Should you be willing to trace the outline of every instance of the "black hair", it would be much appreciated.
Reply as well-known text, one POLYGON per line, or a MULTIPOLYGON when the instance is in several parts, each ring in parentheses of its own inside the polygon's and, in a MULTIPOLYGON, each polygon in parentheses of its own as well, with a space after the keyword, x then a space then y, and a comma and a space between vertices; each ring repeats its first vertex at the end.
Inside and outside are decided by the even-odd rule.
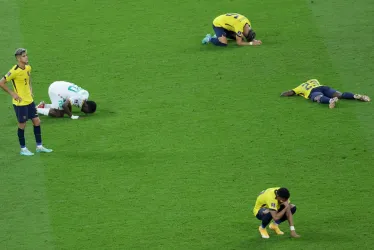
POLYGON ((251 29, 250 29, 248 34, 247 34, 246 38, 248 42, 252 42, 255 38, 256 37, 256 33, 251 29))
POLYGON ((18 48, 15 52, 15 54, 14 52, 15 57, 19 56, 26 52, 27 52, 27 50, 23 48, 18 48))
POLYGON ((96 103, 93 101, 86 101, 86 103, 88 107, 88 112, 86 113, 94 113, 96 110, 96 103))
POLYGON ((288 189, 286 188, 282 188, 284 187, 280 188, 279 188, 276 193, 277 196, 281 198, 288 199, 289 199, 290 195, 290 193, 288 189))

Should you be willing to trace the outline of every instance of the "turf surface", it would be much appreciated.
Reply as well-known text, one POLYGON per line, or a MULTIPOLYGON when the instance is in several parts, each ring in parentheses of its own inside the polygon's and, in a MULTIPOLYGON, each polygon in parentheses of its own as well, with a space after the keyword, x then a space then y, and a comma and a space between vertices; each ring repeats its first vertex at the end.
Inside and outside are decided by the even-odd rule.
MULTIPOLYGON (((369 230, 374 222, 371 215, 373 174, 372 170, 374 125, 373 104, 341 100, 334 111, 300 98, 280 98, 279 94, 310 78, 318 78, 322 83, 341 90, 373 95, 372 73, 374 69, 373 22, 374 3, 368 0, 325 1, 269 0, 254 2, 242 1, 206 1, 186 2, 141 0, 133 2, 114 0, 17 1, 1 0, 1 6, 7 13, 0 24, 3 35, 0 39, 1 67, 3 74, 14 64, 13 51, 21 45, 29 50, 36 101, 48 99, 47 88, 54 79, 71 81, 88 90, 92 99, 98 103, 97 114, 79 120, 42 118, 44 145, 53 149, 55 153, 27 158, 19 156, 14 113, 8 95, 0 94, 1 129, 0 173, 0 249, 319 249, 369 249, 374 243, 374 239, 369 230), (257 229, 259 223, 251 213, 257 193, 271 186, 286 186, 291 190, 292 200, 299 208, 295 216, 296 229, 303 237, 296 240, 272 235, 268 241, 260 239, 257 229), (201 38, 211 30, 212 18, 224 12, 239 12, 248 16, 264 46, 239 48, 232 44, 225 49, 201 45, 201 38)), ((26 130, 27 146, 34 151, 35 144, 30 123, 26 130)), ((280 227, 288 232, 286 223, 280 227)))

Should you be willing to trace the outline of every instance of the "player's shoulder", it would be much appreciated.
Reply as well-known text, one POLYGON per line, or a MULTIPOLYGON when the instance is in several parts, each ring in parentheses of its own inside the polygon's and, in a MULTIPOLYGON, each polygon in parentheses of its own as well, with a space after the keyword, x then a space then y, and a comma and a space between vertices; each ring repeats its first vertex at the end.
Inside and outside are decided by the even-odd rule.
POLYGON ((20 69, 20 68, 17 64, 13 66, 12 66, 10 70, 8 71, 13 72, 21 70, 20 69))
POLYGON ((19 69, 20 69, 18 65, 14 65, 14 66, 10 68, 8 72, 6 73, 4 77, 10 79, 8 78, 12 78, 16 76, 18 76, 16 75, 20 72, 19 69))
POLYGON ((32 68, 31 65, 28 64, 25 66, 26 70, 31 71, 32 68))

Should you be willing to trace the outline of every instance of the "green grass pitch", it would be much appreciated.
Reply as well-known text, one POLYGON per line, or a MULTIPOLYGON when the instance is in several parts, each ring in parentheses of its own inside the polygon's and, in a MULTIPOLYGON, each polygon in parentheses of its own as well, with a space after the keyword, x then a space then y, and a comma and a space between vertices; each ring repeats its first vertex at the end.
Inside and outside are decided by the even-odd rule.
MULTIPOLYGON (((0 68, 3 75, 15 63, 12 54, 17 47, 27 47, 29 54, 36 102, 48 99, 47 88, 54 79, 71 81, 88 90, 98 105, 97 114, 80 120, 41 118, 44 145, 53 149, 55 153, 27 158, 19 156, 14 112, 8 95, 0 93, 1 135, 0 166, 0 249, 297 249, 370 249, 374 243, 371 229, 374 222, 371 212, 373 204, 374 120, 372 104, 341 100, 334 110, 297 98, 280 98, 279 94, 310 78, 318 78, 322 83, 344 91, 350 91, 374 96, 373 0, 333 0, 195 1, 147 0, 131 1, 109 0, 19 1, 1 0, 3 15, 0 25, 0 68), (290 189, 292 201, 299 207, 294 221, 301 239, 289 239, 287 223, 281 226, 287 235, 279 237, 272 234, 269 240, 261 239, 257 230, 259 222, 251 213, 257 193, 271 186, 285 186, 290 189), (225 12, 238 12, 248 16, 263 46, 239 48, 232 43, 227 49, 201 45, 201 39, 210 32, 213 17, 225 12)), ((35 144, 30 122, 26 128, 26 144, 33 152, 35 144)))

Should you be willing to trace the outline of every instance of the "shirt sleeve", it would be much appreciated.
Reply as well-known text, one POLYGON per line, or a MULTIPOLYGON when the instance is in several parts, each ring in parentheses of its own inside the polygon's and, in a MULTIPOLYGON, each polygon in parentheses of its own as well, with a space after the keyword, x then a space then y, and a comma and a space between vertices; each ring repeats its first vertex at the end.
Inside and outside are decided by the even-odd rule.
POLYGON ((270 199, 267 201, 267 205, 269 209, 273 210, 277 210, 277 201, 274 199, 270 199))
POLYGON ((16 71, 15 71, 12 69, 10 69, 8 73, 4 75, 4 77, 6 80, 7 81, 13 80, 16 76, 16 71))
POLYGON ((235 32, 237 36, 242 37, 244 27, 242 23, 240 23, 236 25, 235 28, 235 32))
POLYGON ((79 98, 75 97, 70 97, 69 100, 71 104, 71 105, 79 107, 79 98))

